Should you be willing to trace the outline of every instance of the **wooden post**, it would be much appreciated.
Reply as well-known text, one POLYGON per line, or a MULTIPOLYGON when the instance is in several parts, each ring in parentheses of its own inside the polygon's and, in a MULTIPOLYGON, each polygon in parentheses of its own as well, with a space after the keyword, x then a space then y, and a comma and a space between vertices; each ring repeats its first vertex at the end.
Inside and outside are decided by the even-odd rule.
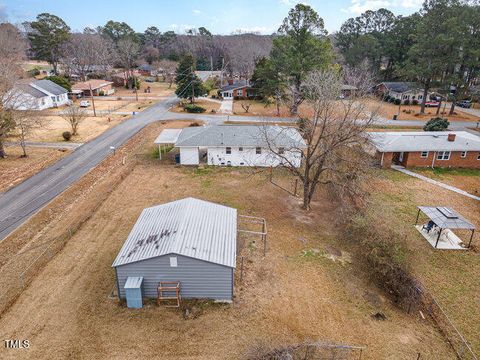
POLYGON ((299 178, 295 179, 295 185, 294 192, 294 196, 297 196, 298 183, 298 179, 299 178))
POLYGON ((92 88, 90 83, 89 84, 90 94, 91 96, 92 104, 93 108, 94 116, 95 118, 96 116, 95 101, 94 100, 92 88))
POLYGON ((437 248, 438 243, 443 229, 441 228, 440 227, 440 231, 439 231, 435 245, 435 248, 437 248))
POLYGON ((243 279, 244 267, 244 258, 242 255, 241 260, 241 266, 240 279, 240 283, 243 283, 243 279))
POLYGON ((415 225, 419 224, 418 223, 419 215, 420 213, 420 209, 418 209, 416 220, 415 225))
POLYGON ((472 229, 471 236, 469 241, 468 248, 472 247, 471 246, 472 240, 473 240, 474 232, 476 230, 472 229))
POLYGON ((265 258, 266 255, 267 243, 267 235, 265 233, 265 220, 262 225, 262 231, 264 234, 262 235, 264 244, 263 254, 265 258))
POLYGON ((162 157, 162 153, 161 144, 158 145, 159 151, 159 158, 161 161, 162 157))

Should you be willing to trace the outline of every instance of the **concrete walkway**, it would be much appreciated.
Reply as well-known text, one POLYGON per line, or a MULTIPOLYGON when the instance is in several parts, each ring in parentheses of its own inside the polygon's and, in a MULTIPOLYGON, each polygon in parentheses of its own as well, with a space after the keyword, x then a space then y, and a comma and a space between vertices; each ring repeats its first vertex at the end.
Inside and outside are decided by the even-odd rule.
POLYGON ((233 100, 231 99, 228 100, 224 99, 221 103, 220 110, 219 108, 219 113, 226 114, 233 114, 233 100))
POLYGON ((468 197, 475 200, 480 201, 480 197, 478 196, 473 195, 463 190, 457 188, 438 181, 432 179, 414 172, 406 169, 404 167, 396 165, 392 165, 393 169, 401 172, 408 175, 422 180, 429 183, 443 188, 457 193, 466 197, 468 197))

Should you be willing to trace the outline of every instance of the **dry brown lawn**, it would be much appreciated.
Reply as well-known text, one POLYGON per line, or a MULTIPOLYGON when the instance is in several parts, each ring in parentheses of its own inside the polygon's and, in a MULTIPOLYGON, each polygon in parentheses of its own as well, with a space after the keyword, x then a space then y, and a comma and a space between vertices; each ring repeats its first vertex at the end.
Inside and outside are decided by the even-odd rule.
MULTIPOLYGON (((84 119, 79 126, 78 130, 78 134, 71 139, 72 142, 85 142, 91 140, 105 131, 109 128, 114 126, 127 119, 127 115, 122 115, 100 116, 94 117, 93 115, 84 119)), ((43 116, 43 127, 35 130, 28 138, 27 141, 46 142, 59 142, 64 141, 62 135, 63 131, 71 131, 70 124, 60 116, 43 116)))
MULTIPOLYGON (((144 97, 163 97, 171 95, 174 93, 176 85, 174 83, 170 89, 169 84, 164 82, 155 82, 151 83, 142 81, 140 85, 140 89, 137 91, 139 98, 144 97), (145 89, 150 86, 151 92, 149 93, 145 93, 145 89)), ((115 87, 115 94, 110 96, 120 97, 124 96, 131 97, 136 95, 132 90, 127 89, 123 87, 115 87)))
MULTIPOLYGON (((378 220, 382 222, 386 221, 406 239, 408 247, 408 258, 413 271, 433 294, 444 308, 447 314, 461 332, 472 345, 477 354, 480 353, 480 278, 476 275, 480 272, 480 265, 478 249, 480 248, 480 236, 476 235, 474 239, 475 251, 450 251, 434 250, 431 246, 418 232, 413 226, 417 213, 416 206, 422 205, 429 206, 450 206, 480 228, 480 202, 427 183, 392 170, 378 172, 370 184, 370 188, 373 194, 373 201, 370 207, 376 213, 378 220)), ((445 181, 450 178, 451 184, 469 190, 468 184, 475 182, 478 190, 478 176, 471 176, 472 180, 465 181, 466 176, 451 174, 441 178, 445 181)), ((468 242, 470 234, 464 231, 454 231, 468 242)))
MULTIPOLYGON (((334 225, 337 214, 326 192, 320 191, 309 214, 299 209, 299 201, 268 182, 264 173, 254 175, 249 169, 213 168, 199 169, 169 165, 152 159, 153 146, 149 145, 137 156, 140 162, 58 254, 38 275, 10 309, 0 319, 0 338, 30 339, 31 348, 27 350, 0 350, 0 358, 54 358, 96 359, 113 358, 219 359, 241 358, 248 348, 260 340, 276 345, 309 340, 318 340, 368 346, 363 358, 376 359, 414 359, 420 351, 422 358, 449 359, 455 358, 443 338, 430 322, 405 314, 393 306, 362 274, 352 253, 356 248, 343 242, 334 225), (146 207, 182 198, 192 196, 236 207, 240 213, 266 217, 268 223, 269 235, 269 250, 266 258, 262 258, 259 244, 248 243, 241 254, 247 257, 243 285, 236 279, 234 305, 206 305, 200 317, 186 321, 179 310, 160 307, 150 304, 139 310, 128 309, 109 296, 116 285, 111 265, 142 209, 146 207), (387 316, 387 321, 375 321, 370 316, 379 310, 387 316), (340 261, 333 261, 330 254, 341 254, 340 261)), ((161 125, 157 124, 143 132, 153 140, 161 125)), ((394 180, 384 179, 385 185, 394 180)))
MULTIPOLYGON (((195 100, 195 105, 201 106, 207 110, 203 114, 208 114, 217 113, 219 109, 221 104, 216 102, 203 99, 199 100, 195 100)), ((170 111, 178 113, 184 113, 185 111, 181 105, 180 103, 170 109, 170 111)))
POLYGON ((52 164, 69 153, 68 150, 51 149, 31 147, 27 147, 27 158, 21 157, 23 152, 20 146, 10 146, 6 148, 7 156, 4 160, 0 158, 0 193, 3 192, 16 185, 52 164))
POLYGON ((431 168, 415 168, 414 171, 438 181, 440 181, 459 188, 479 197, 480 195, 480 170, 476 169, 447 169, 437 168, 432 170, 431 168))
MULTIPOLYGON (((399 120, 419 120, 423 121, 431 119, 432 117, 436 117, 437 108, 425 108, 425 114, 420 114, 420 105, 401 105, 400 110, 399 120)), ((398 115, 398 105, 381 101, 377 99, 370 99, 367 103, 370 108, 375 110, 378 109, 379 115, 387 119, 393 119, 393 115, 398 115)), ((450 121, 470 121, 475 122, 480 120, 480 118, 462 111, 459 107, 455 107, 455 114, 451 116, 448 115, 450 108, 448 107, 444 110, 442 105, 439 116, 446 118, 450 121)))

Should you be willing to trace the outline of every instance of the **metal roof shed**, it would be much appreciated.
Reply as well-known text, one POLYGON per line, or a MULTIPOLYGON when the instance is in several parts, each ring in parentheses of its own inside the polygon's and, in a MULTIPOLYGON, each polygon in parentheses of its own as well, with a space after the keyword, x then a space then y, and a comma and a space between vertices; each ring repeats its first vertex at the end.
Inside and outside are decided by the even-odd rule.
POLYGON ((449 236, 444 233, 445 230, 454 229, 461 229, 470 230, 471 232, 469 243, 466 248, 470 248, 473 238, 475 230, 475 226, 451 208, 447 207, 436 207, 418 206, 418 210, 415 225, 422 235, 436 248, 440 248, 439 244, 442 234, 447 237, 446 238, 447 245, 441 248, 448 249, 463 249, 464 247, 460 246, 462 242, 452 231, 449 236), (422 226, 417 226, 419 220, 420 212, 426 215, 429 219, 429 224, 422 226), (436 230, 432 228, 436 226, 436 230))
POLYGON ((175 144, 179 136, 182 131, 182 129, 164 129, 160 134, 155 140, 154 143, 158 145, 159 149, 159 158, 161 159, 162 152, 164 152, 165 146, 175 144))
POLYGON ((181 298, 209 298, 218 300, 231 301, 233 296, 233 277, 236 264, 237 210, 229 207, 193 198, 184 199, 144 209, 133 228, 113 264, 116 273, 119 298, 125 299, 124 286, 128 277, 143 276, 144 296, 148 298, 156 298, 159 282, 179 282, 181 286, 181 298))

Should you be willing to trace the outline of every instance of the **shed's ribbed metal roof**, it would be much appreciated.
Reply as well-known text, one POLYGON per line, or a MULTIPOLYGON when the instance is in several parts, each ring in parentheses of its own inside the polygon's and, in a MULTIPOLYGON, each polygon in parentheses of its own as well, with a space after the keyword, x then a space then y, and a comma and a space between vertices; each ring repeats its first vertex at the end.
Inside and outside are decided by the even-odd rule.
POLYGON ((193 198, 186 198, 180 200, 144 209, 141 214, 114 262, 113 267, 143 260, 168 254, 177 254, 235 268, 236 261, 237 209, 193 198))
POLYGON ((447 207, 434 207, 418 206, 419 209, 435 223, 438 227, 445 229, 475 229, 475 226, 451 208, 447 207))
POLYGON ((441 151, 480 151, 480 137, 465 131, 457 131, 433 132, 370 132, 368 134, 374 146, 381 152, 396 152, 441 151), (448 141, 448 134, 455 134, 455 141, 448 141))
POLYGON ((268 144, 278 147, 293 148, 306 148, 306 143, 298 131, 292 127, 268 125, 270 126, 242 125, 219 125, 215 126, 195 127, 183 128, 174 146, 180 147, 184 146, 229 146, 262 147, 268 147, 268 144))

